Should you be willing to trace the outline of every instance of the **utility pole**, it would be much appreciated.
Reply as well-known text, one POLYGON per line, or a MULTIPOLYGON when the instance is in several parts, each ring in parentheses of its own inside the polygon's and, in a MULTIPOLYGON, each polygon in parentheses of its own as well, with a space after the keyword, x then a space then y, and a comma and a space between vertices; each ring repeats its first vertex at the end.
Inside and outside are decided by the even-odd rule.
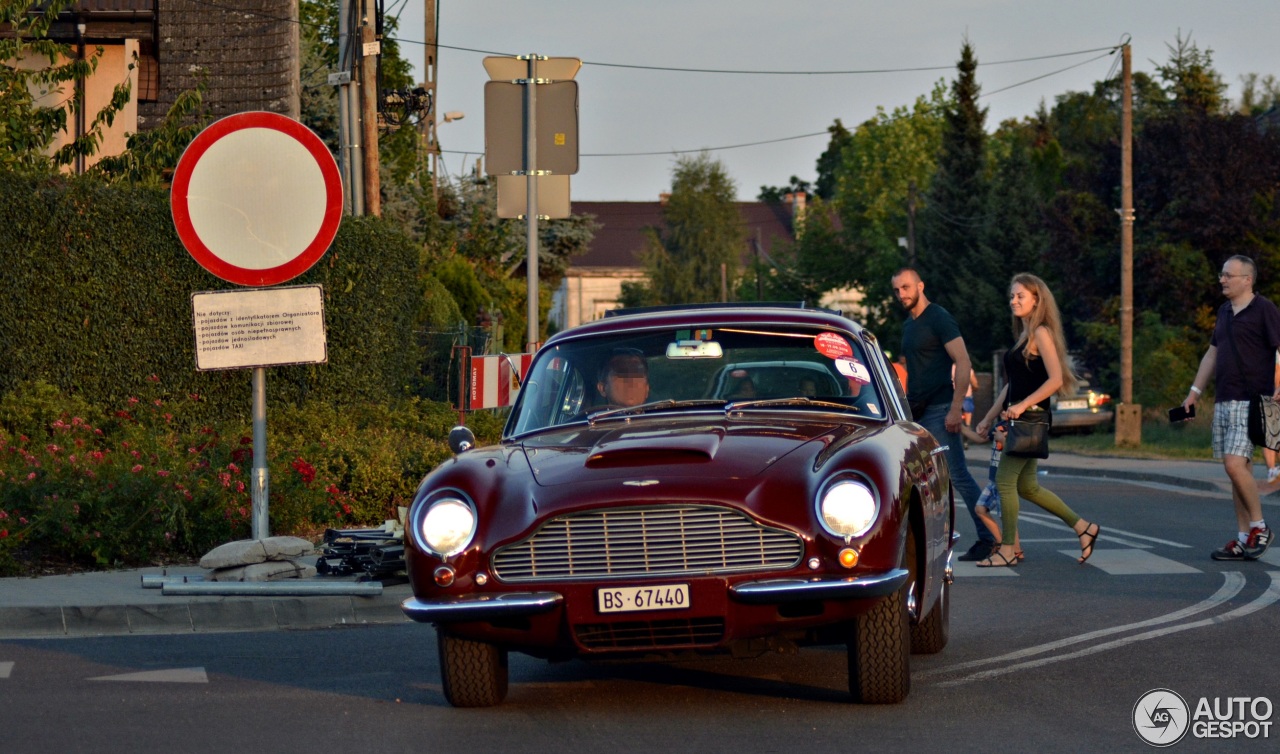
POLYGON ((431 174, 433 203, 438 202, 438 183, 440 148, 437 138, 437 108, 436 104, 437 82, 436 61, 437 51, 437 34, 438 28, 436 0, 424 0, 425 29, 424 34, 424 58, 425 80, 420 84, 426 90, 430 107, 422 121, 423 142, 431 161, 431 174))
POLYGON ((363 214, 363 168, 360 152, 357 124, 358 116, 356 85, 352 74, 355 57, 353 53, 355 45, 351 24, 356 14, 352 4, 357 0, 339 0, 338 25, 338 71, 329 75, 329 84, 339 87, 337 94, 339 110, 339 163, 344 186, 345 212, 354 216, 363 214))
POLYGON ((363 148, 364 215, 381 216, 378 135, 378 104, 379 91, 377 77, 377 62, 380 51, 380 39, 376 37, 373 0, 362 0, 361 28, 360 33, 361 44, 360 69, 361 91, 361 118, 364 149, 363 148))
POLYGON ((1126 42, 1122 47, 1122 164, 1121 207, 1119 211, 1121 222, 1121 305, 1120 309, 1121 403, 1118 407, 1116 422, 1116 445, 1141 445, 1141 406, 1133 403, 1133 232, 1134 214, 1132 192, 1132 110, 1131 48, 1126 42))

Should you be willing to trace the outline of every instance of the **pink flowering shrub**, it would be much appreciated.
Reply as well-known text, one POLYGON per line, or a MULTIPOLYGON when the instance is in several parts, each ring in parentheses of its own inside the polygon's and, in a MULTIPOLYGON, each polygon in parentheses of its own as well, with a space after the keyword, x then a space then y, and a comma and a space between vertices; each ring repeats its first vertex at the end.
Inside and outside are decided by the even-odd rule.
MULTIPOLYGON (((53 560, 86 568, 132 566, 196 558, 221 543, 251 536, 253 450, 250 426, 241 418, 214 426, 194 420, 203 415, 197 395, 165 396, 157 380, 148 380, 148 394, 134 397, 121 406, 97 408, 40 383, 24 385, 0 399, 0 576, 23 572, 25 563, 53 560)), ((398 407, 267 406, 268 506, 271 534, 316 535, 326 527, 378 525, 410 502, 421 476, 450 455, 444 440, 457 415, 444 405, 407 401, 398 407)), ((494 440, 499 426, 489 418, 480 434, 494 440)))

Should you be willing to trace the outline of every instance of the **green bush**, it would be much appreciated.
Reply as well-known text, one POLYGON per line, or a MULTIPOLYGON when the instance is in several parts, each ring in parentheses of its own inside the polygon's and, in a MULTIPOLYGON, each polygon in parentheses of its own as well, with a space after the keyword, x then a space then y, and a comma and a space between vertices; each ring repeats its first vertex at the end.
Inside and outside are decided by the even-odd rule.
MULTIPOLYGON (((196 558, 218 544, 251 536, 252 427, 246 420, 204 424, 200 397, 165 391, 158 377, 151 377, 142 392, 107 412, 42 382, 24 383, 0 400, 0 575, 19 573, 44 560, 90 568, 140 565, 196 558)), ((422 476, 451 455, 444 441, 458 417, 448 405, 405 399, 385 404, 354 404, 340 408, 317 402, 299 408, 286 406, 268 412, 267 455, 271 533, 313 536, 328 526, 375 526, 396 515, 397 506, 408 506, 422 476)), ((482 411, 473 422, 483 442, 494 442, 500 429, 500 417, 482 411)))

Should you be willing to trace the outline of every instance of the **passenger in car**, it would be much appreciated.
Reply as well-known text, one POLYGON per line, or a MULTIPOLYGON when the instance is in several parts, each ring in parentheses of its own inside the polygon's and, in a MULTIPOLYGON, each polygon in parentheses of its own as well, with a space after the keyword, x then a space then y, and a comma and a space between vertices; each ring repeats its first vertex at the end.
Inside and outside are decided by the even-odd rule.
MULTIPOLYGON (((744 372, 731 392, 729 396, 730 400, 750 400, 757 398, 757 392, 755 384, 750 375, 744 372)), ((732 376, 740 376, 735 372, 732 376)))

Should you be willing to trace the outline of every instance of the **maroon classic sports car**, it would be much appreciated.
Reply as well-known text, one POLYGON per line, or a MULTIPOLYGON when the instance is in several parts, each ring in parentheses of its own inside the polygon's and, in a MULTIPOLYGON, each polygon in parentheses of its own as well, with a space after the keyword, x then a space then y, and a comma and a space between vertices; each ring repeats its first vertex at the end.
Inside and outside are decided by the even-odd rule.
POLYGON ((422 480, 409 515, 406 557, 414 595, 402 604, 409 618, 436 624, 444 694, 454 706, 489 706, 503 701, 507 691, 509 650, 549 659, 679 658, 694 653, 725 651, 747 656, 808 645, 847 644, 850 692, 857 702, 898 703, 910 692, 909 653, 938 653, 947 643, 953 530, 953 494, 943 452, 929 433, 911 421, 896 381, 873 335, 835 312, 780 305, 705 305, 621 311, 552 337, 537 354, 498 445, 478 448, 463 427, 450 436, 457 454, 422 480))

